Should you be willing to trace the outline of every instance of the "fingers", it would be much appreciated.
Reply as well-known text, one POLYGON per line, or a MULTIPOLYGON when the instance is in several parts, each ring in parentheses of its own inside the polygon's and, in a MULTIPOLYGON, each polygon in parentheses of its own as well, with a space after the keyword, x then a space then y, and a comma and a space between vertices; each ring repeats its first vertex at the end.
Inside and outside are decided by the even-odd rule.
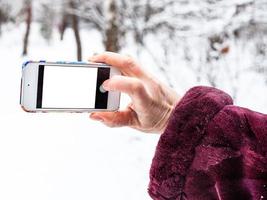
POLYGON ((142 81, 136 78, 123 76, 115 75, 117 76, 114 76, 110 79, 105 81, 103 84, 104 89, 108 91, 117 91, 125 93, 129 95, 133 100, 138 101, 145 101, 148 99, 148 95, 142 82, 142 81))
POLYGON ((106 52, 101 54, 93 56, 89 59, 89 61, 96 62, 105 63, 114 67, 121 71, 124 75, 133 76, 139 77, 144 76, 144 72, 134 60, 128 56, 126 56, 111 52, 106 52))
POLYGON ((128 126, 132 126, 134 125, 136 120, 134 111, 129 108, 128 107, 125 111, 111 112, 100 112, 92 113, 90 116, 91 119, 103 122, 106 125, 110 127, 117 127, 128 126))

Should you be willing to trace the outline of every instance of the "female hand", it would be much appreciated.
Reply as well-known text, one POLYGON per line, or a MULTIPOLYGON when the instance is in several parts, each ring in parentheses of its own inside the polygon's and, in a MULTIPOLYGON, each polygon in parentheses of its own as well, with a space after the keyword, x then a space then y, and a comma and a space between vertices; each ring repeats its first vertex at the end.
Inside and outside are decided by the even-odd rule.
POLYGON ((90 119, 101 121, 109 127, 115 127, 128 126, 144 132, 149 132, 162 133, 166 128, 168 120, 173 109, 180 99, 177 95, 175 91, 167 87, 142 69, 139 64, 129 57, 114 53, 106 52, 105 53, 93 56, 89 60, 92 62, 99 62, 108 64, 116 68, 122 72, 122 76, 115 76, 110 79, 105 81, 103 84, 104 89, 108 91, 119 91, 128 94, 132 101, 125 110, 114 112, 95 112, 90 115, 90 119))

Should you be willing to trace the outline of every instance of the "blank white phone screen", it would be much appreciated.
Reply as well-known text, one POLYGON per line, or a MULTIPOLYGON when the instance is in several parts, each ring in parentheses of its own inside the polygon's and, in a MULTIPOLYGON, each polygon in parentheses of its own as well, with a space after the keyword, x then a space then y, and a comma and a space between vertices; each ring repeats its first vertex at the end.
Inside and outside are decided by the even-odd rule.
POLYGON ((43 86, 42 107, 45 108, 94 108, 95 106, 96 87, 97 81, 97 68, 79 67, 71 67, 49 66, 44 66, 43 86))

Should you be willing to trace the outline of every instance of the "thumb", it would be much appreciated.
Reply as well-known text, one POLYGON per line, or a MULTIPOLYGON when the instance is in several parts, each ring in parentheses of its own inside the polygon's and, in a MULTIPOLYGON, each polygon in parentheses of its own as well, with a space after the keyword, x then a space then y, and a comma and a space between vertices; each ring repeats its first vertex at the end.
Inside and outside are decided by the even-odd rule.
POLYGON ((114 76, 110 79, 105 81, 103 84, 104 89, 110 91, 117 91, 122 92, 127 94, 131 97, 137 99, 144 100, 148 98, 148 95, 145 89, 144 85, 141 80, 133 77, 129 77, 117 75, 115 76, 114 76))

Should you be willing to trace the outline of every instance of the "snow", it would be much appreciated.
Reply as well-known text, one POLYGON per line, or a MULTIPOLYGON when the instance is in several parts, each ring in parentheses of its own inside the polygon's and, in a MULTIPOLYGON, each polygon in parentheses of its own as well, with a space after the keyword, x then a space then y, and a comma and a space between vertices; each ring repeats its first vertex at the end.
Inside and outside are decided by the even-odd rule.
MULTIPOLYGON (((0 89, 1 93, 0 106, 0 199, 6 200, 23 199, 31 200, 36 199, 62 199, 66 200, 75 199, 92 199, 99 200, 106 199, 127 200, 136 199, 141 200, 150 199, 146 191, 149 178, 149 168, 159 136, 151 134, 144 134, 128 128, 110 129, 99 123, 90 120, 88 114, 31 114, 23 112, 19 105, 19 93, 22 62, 27 60, 70 61, 76 60, 76 46, 73 32, 67 28, 64 41, 59 41, 59 35, 54 28, 53 37, 49 43, 41 38, 39 32, 39 25, 34 23, 32 27, 28 57, 21 57, 22 39, 25 29, 24 25, 4 25, 0 40, 1 69, 0 78, 0 89)), ((201 2, 194 0, 186 1, 181 9, 170 6, 166 12, 145 24, 141 20, 136 24, 139 31, 146 25, 153 26, 154 20, 169 20, 179 27, 190 27, 187 32, 182 30, 175 35, 175 40, 170 39, 170 34, 166 33, 161 29, 157 32, 146 35, 143 48, 135 44, 131 32, 126 34, 125 45, 121 52, 137 59, 145 69, 156 75, 158 79, 174 87, 181 96, 191 87, 198 85, 211 85, 207 78, 214 78, 217 87, 234 96, 236 105, 246 107, 256 111, 267 113, 266 75, 256 72, 254 64, 266 62, 256 56, 255 43, 266 43, 266 37, 256 34, 250 39, 245 37, 236 39, 229 34, 229 38, 224 38, 223 44, 215 44, 218 49, 229 46, 230 51, 226 54, 221 56, 218 61, 214 60, 207 64, 206 58, 209 51, 214 57, 219 52, 211 52, 207 37, 220 33, 226 28, 229 33, 237 27, 247 23, 254 11, 249 9, 245 13, 232 18, 234 11, 232 7, 236 3, 248 2, 248 0, 223 1, 213 7, 205 1, 201 2), (199 16, 203 13, 211 12, 214 21, 199 16), (177 14, 177 18, 171 17, 173 12, 177 14), (215 18, 223 14, 222 18, 215 18)), ((95 53, 103 52, 102 37, 98 31, 81 30, 81 37, 83 49, 83 61, 95 53)), ((129 102, 129 98, 123 94, 121 108, 125 107, 129 102)), ((264 18, 265 12, 255 14, 254 19, 264 18)), ((155 1, 159 8, 164 2, 155 1)), ((247 35, 252 34, 247 30, 247 35)))
MULTIPOLYGON (((257 58, 255 46, 257 42, 264 44, 265 38, 264 36, 254 36, 254 39, 239 39, 239 41, 231 38, 226 40, 225 43, 219 45, 219 49, 224 46, 229 46, 229 51, 226 55, 222 55, 219 60, 213 60, 209 63, 205 60, 210 47, 206 37, 198 37, 188 34, 188 36, 179 38, 175 41, 167 38, 162 34, 160 35, 152 35, 147 37, 145 43, 147 50, 140 53, 140 62, 144 64, 151 71, 166 83, 173 85, 177 92, 182 95, 190 88, 197 85, 205 85, 210 86, 211 84, 208 80, 208 75, 215 79, 216 87, 230 94, 234 99, 235 105, 248 108, 263 113, 267 113, 267 97, 266 70, 261 73, 256 72, 255 66, 259 61, 262 66, 266 66, 266 61, 261 58, 257 58), (164 59, 164 50, 169 49, 169 53, 164 59), (157 69, 160 67, 165 68, 166 74, 157 69), (165 48, 162 44, 166 44, 165 48)), ((217 24, 213 24, 214 27, 220 26, 217 24)))
MULTIPOLYGON (((159 136, 150 134, 144 134, 128 128, 111 129, 97 122, 91 121, 88 114, 32 114, 23 112, 19 105, 19 93, 22 62, 29 59, 34 60, 46 59, 50 61, 61 60, 75 60, 76 50, 72 31, 67 30, 64 41, 60 43, 58 34, 54 32, 52 41, 48 44, 38 36, 39 27, 34 23, 30 39, 29 54, 27 58, 21 58, 22 37, 25 27, 21 25, 16 27, 10 26, 5 26, 0 41, 1 68, 0 79, 1 102, 0 109, 0 200, 6 200, 25 199, 29 200, 44 199, 57 200, 90 199, 101 200, 106 199, 137 200, 150 199, 147 192, 150 165, 159 136)), ((95 52, 102 52, 101 39, 97 32, 82 31, 81 35, 84 49, 84 60, 95 52)), ((123 95, 121 105, 122 109, 130 101, 127 97, 123 95)))

